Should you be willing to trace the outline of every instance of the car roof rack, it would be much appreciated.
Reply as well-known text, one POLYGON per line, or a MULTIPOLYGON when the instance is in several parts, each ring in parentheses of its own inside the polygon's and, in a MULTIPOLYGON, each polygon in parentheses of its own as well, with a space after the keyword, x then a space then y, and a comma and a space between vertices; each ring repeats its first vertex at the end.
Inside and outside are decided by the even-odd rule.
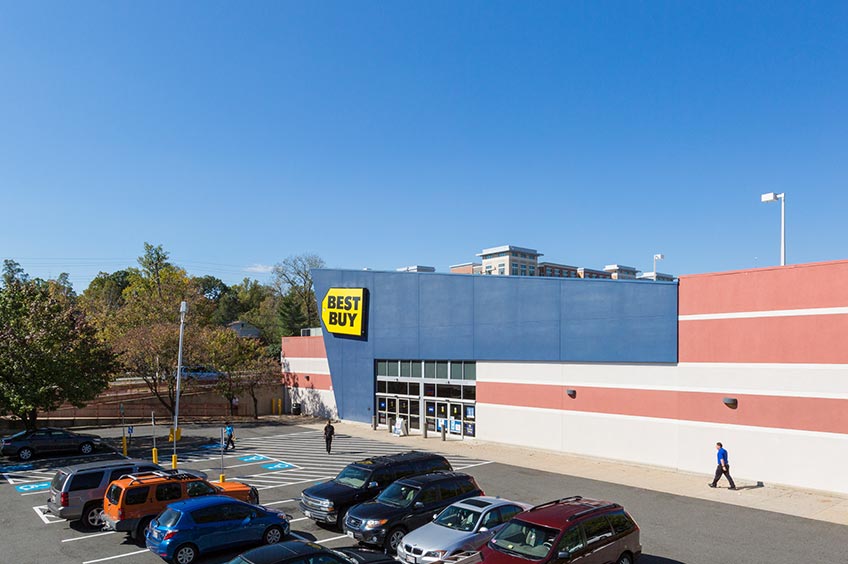
POLYGON ((567 520, 570 521, 587 514, 597 511, 612 508, 619 507, 618 503, 607 503, 607 504, 590 507, 584 510, 578 512, 572 515, 567 520))
POLYGON ((554 505, 567 502, 579 501, 583 499, 583 496, 576 495, 546 502, 533 507, 528 511, 535 511, 535 510, 554 505))
POLYGON ((172 479, 179 480, 195 478, 200 478, 197 474, 188 471, 177 469, 171 469, 167 470, 161 470, 146 472, 135 474, 129 474, 121 477, 131 479, 132 482, 137 482, 145 479, 160 478, 172 479))

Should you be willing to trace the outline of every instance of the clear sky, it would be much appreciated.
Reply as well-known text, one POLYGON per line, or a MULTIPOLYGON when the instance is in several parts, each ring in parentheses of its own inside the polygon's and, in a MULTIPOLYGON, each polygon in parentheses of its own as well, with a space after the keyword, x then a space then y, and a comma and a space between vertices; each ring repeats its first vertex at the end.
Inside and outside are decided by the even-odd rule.
POLYGON ((0 2, 0 258, 16 258, 31 275, 46 277, 67 271, 79 292, 96 273, 133 265, 145 241, 161 245, 192 274, 213 274, 233 283, 289 256, 316 252, 332 267, 390 269, 418 263, 446 271, 449 265, 473 260, 481 248, 509 244, 536 248, 552 261, 593 268, 616 262, 650 272, 654 252, 667 255, 659 270, 681 275, 779 264, 780 205, 759 203, 761 192, 786 192, 788 263, 848 259, 848 2, 433 2, 415 2, 0 2))

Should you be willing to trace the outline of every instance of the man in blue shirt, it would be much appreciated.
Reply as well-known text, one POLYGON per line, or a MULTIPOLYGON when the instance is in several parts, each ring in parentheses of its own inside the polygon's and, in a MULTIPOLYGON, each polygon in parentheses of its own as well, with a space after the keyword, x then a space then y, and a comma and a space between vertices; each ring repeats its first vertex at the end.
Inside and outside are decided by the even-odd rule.
POLYGON ((730 490, 737 490, 729 471, 729 463, 727 450, 723 448, 722 442, 716 442, 717 456, 717 467, 715 473, 714 480, 708 485, 713 488, 717 487, 717 483, 723 473, 726 477, 730 484, 730 490))
POLYGON ((234 428, 228 420, 225 425, 226 444, 223 450, 228 450, 231 446, 234 451, 235 450, 234 437, 234 428))

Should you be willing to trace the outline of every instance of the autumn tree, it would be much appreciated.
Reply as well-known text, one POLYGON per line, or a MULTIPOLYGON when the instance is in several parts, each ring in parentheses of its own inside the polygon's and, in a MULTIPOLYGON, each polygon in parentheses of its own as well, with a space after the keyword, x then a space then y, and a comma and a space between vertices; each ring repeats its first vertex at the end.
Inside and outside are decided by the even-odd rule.
POLYGON ((318 307, 314 290, 311 270, 325 267, 325 263, 319 256, 312 254, 302 254, 288 257, 274 267, 274 285, 280 297, 291 293, 300 306, 305 318, 306 327, 319 327, 318 307))
POLYGON ((66 402, 81 408, 108 387, 110 377, 117 368, 116 359, 110 348, 97 338, 95 330, 79 307, 66 274, 54 280, 29 279, 17 263, 8 260, 4 262, 3 284, 0 288, 0 411, 10 412, 23 421, 28 429, 36 428, 38 410, 53 410, 66 402))

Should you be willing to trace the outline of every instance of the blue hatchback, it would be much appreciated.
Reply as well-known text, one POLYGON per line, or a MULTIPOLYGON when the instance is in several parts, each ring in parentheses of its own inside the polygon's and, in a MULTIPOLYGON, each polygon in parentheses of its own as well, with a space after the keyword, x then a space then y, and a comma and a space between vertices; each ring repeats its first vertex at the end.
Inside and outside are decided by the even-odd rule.
POLYGON ((261 506, 252 505, 226 496, 204 496, 171 504, 155 519, 151 522, 145 534, 147 548, 167 561, 177 564, 189 564, 195 561, 199 554, 240 545, 257 543, 274 544, 279 542, 290 533, 289 516, 281 512, 261 506))

